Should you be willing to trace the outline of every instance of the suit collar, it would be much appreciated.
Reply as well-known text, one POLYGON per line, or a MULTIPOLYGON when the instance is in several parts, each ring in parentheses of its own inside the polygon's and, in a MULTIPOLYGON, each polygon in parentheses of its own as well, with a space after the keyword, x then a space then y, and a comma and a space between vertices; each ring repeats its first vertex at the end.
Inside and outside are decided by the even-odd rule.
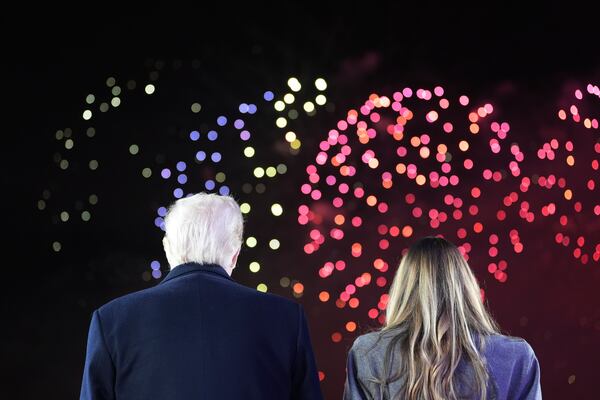
POLYGON ((204 264, 193 262, 181 264, 172 269, 160 283, 161 284, 181 276, 197 272, 202 272, 217 275, 227 279, 232 280, 228 273, 226 272, 224 268, 217 264, 204 264))

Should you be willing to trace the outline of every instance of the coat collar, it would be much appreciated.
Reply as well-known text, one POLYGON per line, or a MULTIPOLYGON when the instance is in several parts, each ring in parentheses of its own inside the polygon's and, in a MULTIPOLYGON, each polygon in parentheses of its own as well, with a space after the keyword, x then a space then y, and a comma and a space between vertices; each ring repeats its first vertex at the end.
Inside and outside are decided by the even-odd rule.
POLYGON ((222 277, 227 279, 232 280, 228 273, 226 272, 224 268, 217 264, 204 264, 193 262, 181 264, 173 268, 160 283, 161 284, 181 276, 197 272, 203 272, 221 276, 222 277))

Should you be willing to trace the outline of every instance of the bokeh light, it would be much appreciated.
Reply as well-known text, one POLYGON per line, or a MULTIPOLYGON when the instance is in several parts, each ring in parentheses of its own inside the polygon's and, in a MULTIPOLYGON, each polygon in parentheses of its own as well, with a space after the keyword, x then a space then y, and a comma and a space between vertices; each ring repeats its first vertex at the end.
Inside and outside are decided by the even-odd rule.
MULTIPOLYGON (((600 212, 599 199, 585 205, 574 198, 574 194, 592 191, 596 186, 600 144, 595 137, 595 154, 588 150, 582 163, 589 166, 584 179, 577 182, 540 169, 537 161, 526 163, 531 159, 513 134, 511 123, 499 116, 492 103, 475 101, 465 94, 449 94, 441 85, 430 89, 406 87, 388 96, 373 94, 355 109, 350 109, 332 128, 325 132, 311 163, 305 167, 306 179, 298 189, 304 200, 297 209, 297 221, 305 230, 304 253, 319 261, 314 273, 321 278, 319 299, 328 307, 338 308, 348 318, 384 321, 387 291, 401 254, 415 238, 433 235, 443 236, 454 242, 482 280, 487 276, 500 284, 508 282, 510 261, 528 253, 529 244, 520 233, 543 218, 561 218, 550 225, 566 227, 556 232, 556 238, 546 234, 545 241, 573 247, 573 256, 584 263, 600 259, 599 237, 592 240, 579 230, 586 225, 581 212, 586 209, 588 221, 600 212), (340 285, 346 289, 335 293, 335 301, 329 302, 328 292, 340 285)), ((562 162, 571 167, 578 165, 580 157, 575 156, 572 143, 553 139, 538 151, 539 158, 553 161, 555 171, 564 170, 553 154, 563 153, 562 162)), ((351 322, 333 329, 330 340, 337 342, 356 328, 351 322)), ((578 123, 586 119, 576 117, 578 106, 559 111, 559 119, 570 119, 578 123)), ((586 129, 598 129, 597 120, 589 115, 586 129)), ((587 95, 596 96, 597 87, 588 86, 587 95)))

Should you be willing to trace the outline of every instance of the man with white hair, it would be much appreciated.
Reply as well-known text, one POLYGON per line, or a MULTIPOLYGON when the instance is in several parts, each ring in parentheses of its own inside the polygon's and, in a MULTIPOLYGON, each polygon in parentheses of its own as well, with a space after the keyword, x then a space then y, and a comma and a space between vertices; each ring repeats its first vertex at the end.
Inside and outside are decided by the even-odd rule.
POLYGON ((230 276, 235 267, 242 243, 243 219, 239 206, 232 197, 201 193, 178 200, 169 210, 165 219, 166 234, 162 242, 172 271, 157 286, 118 298, 94 311, 90 327, 80 400, 117 399, 213 399, 217 400, 284 399, 322 399, 312 348, 304 312, 299 304, 281 297, 256 291, 234 282, 230 276))

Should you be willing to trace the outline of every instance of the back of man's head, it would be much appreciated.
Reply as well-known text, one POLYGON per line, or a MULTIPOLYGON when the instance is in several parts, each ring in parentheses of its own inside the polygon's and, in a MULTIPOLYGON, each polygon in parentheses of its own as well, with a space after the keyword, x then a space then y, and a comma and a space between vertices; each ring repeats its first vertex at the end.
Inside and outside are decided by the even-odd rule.
POLYGON ((163 241, 167 257, 171 268, 183 263, 192 262, 216 264, 220 265, 230 272, 235 265, 236 258, 242 243, 243 227, 243 219, 239 205, 232 197, 213 194, 199 193, 178 200, 170 207, 165 219, 165 227, 166 235, 163 241))

